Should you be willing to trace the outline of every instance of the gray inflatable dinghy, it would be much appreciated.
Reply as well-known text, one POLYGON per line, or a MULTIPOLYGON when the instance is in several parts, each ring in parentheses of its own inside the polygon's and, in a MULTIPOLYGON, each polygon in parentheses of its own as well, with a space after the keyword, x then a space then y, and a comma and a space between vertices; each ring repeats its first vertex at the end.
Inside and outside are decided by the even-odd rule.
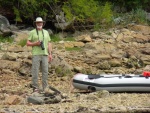
POLYGON ((106 90, 110 92, 150 92, 150 78, 149 76, 137 75, 131 75, 113 74, 92 75, 88 75, 79 73, 80 74, 76 74, 73 78, 73 82, 72 83, 75 88, 83 90, 89 90, 93 91, 106 90))

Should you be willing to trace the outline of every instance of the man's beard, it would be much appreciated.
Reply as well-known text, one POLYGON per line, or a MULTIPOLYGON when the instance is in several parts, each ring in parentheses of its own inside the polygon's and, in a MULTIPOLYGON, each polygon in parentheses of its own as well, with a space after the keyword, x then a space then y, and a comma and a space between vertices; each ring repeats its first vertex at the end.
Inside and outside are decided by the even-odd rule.
POLYGON ((38 29, 42 29, 43 26, 37 26, 38 29))

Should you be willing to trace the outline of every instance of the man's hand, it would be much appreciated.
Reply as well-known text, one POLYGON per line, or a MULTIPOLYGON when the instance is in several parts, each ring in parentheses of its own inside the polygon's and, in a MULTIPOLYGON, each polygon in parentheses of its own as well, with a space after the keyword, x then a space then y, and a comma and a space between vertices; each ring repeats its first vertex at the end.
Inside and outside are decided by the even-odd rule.
POLYGON ((50 53, 48 56, 48 62, 51 62, 52 60, 52 55, 50 53))
POLYGON ((42 42, 38 41, 33 44, 36 46, 40 46, 42 44, 40 43, 42 42))

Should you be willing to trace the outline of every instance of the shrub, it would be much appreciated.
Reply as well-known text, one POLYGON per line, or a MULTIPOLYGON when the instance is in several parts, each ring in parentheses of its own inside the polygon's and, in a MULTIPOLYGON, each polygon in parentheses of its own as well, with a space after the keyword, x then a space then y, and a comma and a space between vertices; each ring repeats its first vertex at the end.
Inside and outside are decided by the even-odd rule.
POLYGON ((59 38, 61 37, 57 34, 53 34, 55 35, 51 35, 51 41, 54 42, 58 42, 63 40, 64 41, 74 41, 76 40, 72 37, 71 37, 59 38))
POLYGON ((59 66, 55 68, 55 71, 56 75, 63 77, 64 76, 70 75, 72 72, 72 71, 68 69, 64 69, 63 66, 59 66))
POLYGON ((7 42, 11 43, 15 40, 11 37, 4 37, 0 35, 0 42, 4 42, 2 43, 7 42))
POLYGON ((95 16, 93 16, 96 12, 98 10, 98 6, 97 2, 96 2, 93 0, 81 0, 77 2, 76 0, 70 0, 69 2, 65 2, 65 3, 62 8, 66 15, 66 18, 69 20, 71 20, 75 17, 77 21, 84 22, 86 20, 92 20, 94 19, 93 17, 95 16))
POLYGON ((62 40, 59 36, 58 34, 53 34, 55 35, 51 35, 51 41, 54 42, 58 42, 62 40))
POLYGON ((113 14, 112 9, 111 11, 112 5, 109 3, 107 1, 102 9, 101 16, 101 21, 102 23, 106 23, 106 24, 111 22, 112 20, 113 14))
POLYGON ((68 37, 64 38, 64 41, 74 41, 76 40, 72 37, 68 37))
POLYGON ((112 25, 113 19, 113 15, 112 6, 110 2, 105 2, 107 3, 100 3, 99 7, 97 11, 94 15, 95 21, 94 20, 95 24, 94 29, 104 28, 112 25))
POLYGON ((27 39, 23 39, 19 41, 18 44, 19 45, 23 47, 26 45, 27 39))
POLYGON ((141 24, 146 23, 147 23, 146 14, 146 13, 143 9, 139 8, 137 9, 132 11, 133 15, 133 19, 138 23, 143 23, 141 24))

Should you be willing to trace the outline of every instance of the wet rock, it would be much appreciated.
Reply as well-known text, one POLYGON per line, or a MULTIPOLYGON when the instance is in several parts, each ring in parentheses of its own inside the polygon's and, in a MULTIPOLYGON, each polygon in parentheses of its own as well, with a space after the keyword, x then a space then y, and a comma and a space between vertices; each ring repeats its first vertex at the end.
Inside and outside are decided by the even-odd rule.
POLYGON ((44 98, 43 97, 33 96, 29 96, 27 99, 28 104, 29 103, 36 104, 44 104, 44 98))
POLYGON ((50 104, 59 103, 61 100, 61 95, 57 95, 54 97, 50 98, 46 98, 44 99, 45 103, 46 104, 50 104))

